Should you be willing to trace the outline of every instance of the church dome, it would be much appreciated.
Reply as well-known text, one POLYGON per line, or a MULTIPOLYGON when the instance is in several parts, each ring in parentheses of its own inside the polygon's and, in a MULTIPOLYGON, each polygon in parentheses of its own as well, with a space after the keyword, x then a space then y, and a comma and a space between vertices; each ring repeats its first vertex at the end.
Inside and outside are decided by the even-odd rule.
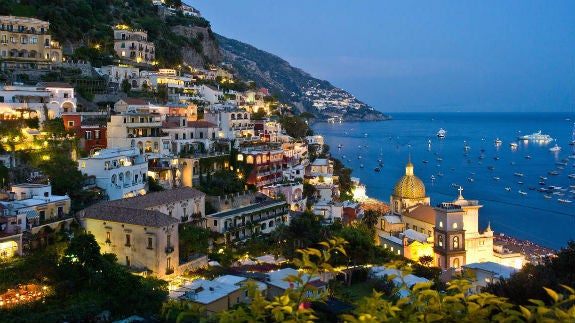
POLYGON ((409 160, 406 166, 406 173, 403 177, 399 179, 394 188, 394 196, 410 199, 425 198, 425 187, 422 181, 418 177, 413 174, 413 165, 409 160))

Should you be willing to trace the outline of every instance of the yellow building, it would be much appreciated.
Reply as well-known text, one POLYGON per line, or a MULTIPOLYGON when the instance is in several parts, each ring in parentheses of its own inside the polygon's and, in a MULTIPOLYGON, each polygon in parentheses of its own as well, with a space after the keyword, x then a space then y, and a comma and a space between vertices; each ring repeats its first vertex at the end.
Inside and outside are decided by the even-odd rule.
POLYGON ((58 42, 54 41, 49 32, 49 22, 33 18, 9 16, 0 16, 0 61, 2 70, 43 70, 50 69, 53 63, 58 63, 62 61, 62 51, 58 42))
POLYGON ((146 272, 158 277, 164 277, 174 273, 179 265, 178 230, 178 220, 160 211, 132 208, 112 206, 100 203, 79 212, 82 224, 88 234, 93 234, 103 253, 112 253, 116 255, 119 263, 136 272, 146 272))
POLYGON ((141 30, 136 30, 124 25, 118 25, 113 28, 114 38, 114 50, 121 59, 135 63, 138 63, 152 65, 155 61, 155 46, 152 42, 148 41, 147 35, 147 31, 141 30))

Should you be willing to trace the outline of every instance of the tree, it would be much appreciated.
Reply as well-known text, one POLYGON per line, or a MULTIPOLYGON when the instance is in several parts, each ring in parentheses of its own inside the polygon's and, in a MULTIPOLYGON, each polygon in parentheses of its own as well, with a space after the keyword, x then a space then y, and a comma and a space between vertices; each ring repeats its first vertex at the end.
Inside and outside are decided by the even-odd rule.
POLYGON ((67 132, 65 128, 64 122, 62 118, 53 118, 55 119, 45 120, 42 125, 42 130, 48 134, 50 138, 51 137, 61 138, 66 136, 67 132))
POLYGON ((52 186, 52 190, 54 194, 61 195, 67 194, 72 195, 81 190, 82 186, 83 175, 78 169, 77 163, 71 160, 69 156, 61 153, 58 153, 51 156, 49 160, 42 161, 38 166, 49 178, 52 186))
POLYGON ((124 93, 130 93, 132 87, 130 82, 126 79, 124 79, 121 84, 121 88, 124 93))

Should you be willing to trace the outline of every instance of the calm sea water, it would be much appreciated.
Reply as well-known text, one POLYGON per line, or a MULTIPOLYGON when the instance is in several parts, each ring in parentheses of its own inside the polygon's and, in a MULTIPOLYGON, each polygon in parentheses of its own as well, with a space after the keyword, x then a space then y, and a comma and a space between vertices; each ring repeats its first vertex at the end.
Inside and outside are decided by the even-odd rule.
POLYGON ((567 157, 575 153, 570 145, 575 119, 574 114, 542 113, 399 113, 392 115, 393 120, 380 122, 330 124, 320 123, 313 126, 315 132, 324 136, 332 154, 353 170, 352 177, 358 177, 367 186, 367 196, 387 202, 396 182, 405 172, 405 165, 409 157, 414 165, 414 172, 424 183, 432 205, 455 200, 458 195, 457 187, 461 184, 466 199, 479 201, 483 206, 480 210, 480 228, 484 229, 489 221, 495 233, 503 233, 549 247, 558 249, 566 246, 569 240, 575 240, 575 193, 575 180, 567 176, 575 173, 575 160, 567 157), (539 130, 557 140, 544 144, 518 140, 516 136, 533 133, 539 130), (538 188, 561 187, 555 194, 538 192, 538 188), (441 127, 448 132, 442 140, 435 135, 441 127), (548 151, 556 144, 563 148, 558 152, 548 151), (572 200, 572 204, 560 203, 557 199, 572 200), (374 171, 380 160, 383 166, 379 172, 374 171), (513 142, 519 144, 515 150, 509 144, 513 142), (494 142, 498 138, 503 142, 499 146, 494 142), (555 170, 559 175, 550 175, 555 170))

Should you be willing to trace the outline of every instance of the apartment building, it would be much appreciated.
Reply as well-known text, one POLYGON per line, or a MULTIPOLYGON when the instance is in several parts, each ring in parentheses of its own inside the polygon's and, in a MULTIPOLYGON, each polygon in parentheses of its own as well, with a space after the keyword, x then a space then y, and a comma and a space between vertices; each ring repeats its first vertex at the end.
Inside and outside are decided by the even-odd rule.
POLYGON ((147 31, 135 29, 132 29, 128 26, 122 25, 113 26, 114 42, 114 49, 117 54, 122 60, 134 63, 152 65, 155 63, 155 46, 152 41, 148 41, 147 31))
POLYGON ((27 17, 7 16, 0 16, 0 69, 5 70, 50 70, 53 63, 60 63, 62 60, 62 52, 61 47, 58 42, 54 41, 49 31, 49 22, 27 17))

